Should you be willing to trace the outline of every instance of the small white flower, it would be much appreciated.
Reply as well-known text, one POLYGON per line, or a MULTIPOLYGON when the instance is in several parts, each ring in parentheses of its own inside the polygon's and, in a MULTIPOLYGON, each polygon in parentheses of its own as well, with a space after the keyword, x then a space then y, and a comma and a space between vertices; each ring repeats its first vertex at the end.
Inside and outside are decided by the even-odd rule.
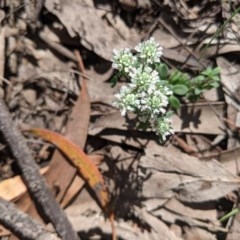
POLYGON ((169 117, 165 116, 162 116, 164 117, 159 118, 156 120, 152 122, 152 126, 154 130, 155 128, 156 133, 160 136, 161 136, 162 140, 165 141, 167 136, 174 133, 174 132, 172 128, 172 121, 169 117))
POLYGON ((147 63, 153 64, 151 63, 156 63, 160 62, 160 58, 162 55, 162 47, 157 43, 155 41, 153 37, 150 38, 150 39, 137 45, 135 48, 135 50, 139 53, 139 57, 142 59, 144 59, 148 62, 147 63))
POLYGON ((131 71, 132 68, 136 68, 135 67, 137 60, 136 56, 133 56, 133 55, 130 50, 131 49, 125 48, 127 49, 119 50, 119 51, 115 49, 113 51, 114 55, 112 61, 113 62, 112 65, 113 68, 123 72, 127 74, 131 71))
POLYGON ((156 70, 154 70, 148 66, 145 66, 141 65, 137 68, 133 69, 133 71, 129 74, 131 82, 139 87, 141 87, 141 89, 147 91, 149 87, 154 88, 155 84, 160 81, 158 73, 156 70))
POLYGON ((121 116, 125 116, 126 114, 127 109, 122 109, 121 112, 121 116))

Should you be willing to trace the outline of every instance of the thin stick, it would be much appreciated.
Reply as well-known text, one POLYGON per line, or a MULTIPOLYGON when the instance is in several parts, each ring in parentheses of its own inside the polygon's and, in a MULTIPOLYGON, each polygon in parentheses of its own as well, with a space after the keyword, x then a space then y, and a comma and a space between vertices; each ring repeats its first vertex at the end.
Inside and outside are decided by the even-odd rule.
POLYGON ((115 223, 115 217, 114 213, 110 213, 109 217, 110 225, 111 223, 112 235, 112 240, 117 240, 116 230, 115 223))

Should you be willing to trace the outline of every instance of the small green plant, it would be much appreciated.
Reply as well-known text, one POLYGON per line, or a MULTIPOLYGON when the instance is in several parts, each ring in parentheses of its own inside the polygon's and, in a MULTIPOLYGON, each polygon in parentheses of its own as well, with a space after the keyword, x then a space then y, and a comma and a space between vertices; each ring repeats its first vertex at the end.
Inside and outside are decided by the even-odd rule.
POLYGON ((178 71, 176 71, 171 74, 166 64, 160 62, 160 58, 162 55, 162 47, 151 38, 150 39, 137 45, 134 50, 127 49, 119 50, 120 51, 114 50, 113 62, 112 67, 118 71, 112 80, 113 86, 114 86, 120 77, 124 77, 129 81, 121 87, 119 93, 115 94, 116 99, 113 105, 119 108, 123 116, 129 111, 135 113, 140 122, 139 127, 144 128, 150 127, 159 136, 161 141, 165 141, 167 136, 173 133, 173 129, 171 123, 171 117, 172 113, 171 109, 175 109, 180 107, 181 98, 183 97, 187 98, 191 101, 197 101, 205 89, 206 90, 219 86, 219 68, 208 68, 200 73, 198 76, 192 79, 185 73, 178 71))
POLYGON ((201 72, 200 73, 199 75, 194 78, 190 78, 188 74, 180 72, 181 71, 174 71, 172 74, 168 75, 167 80, 173 92, 173 95, 169 97, 170 106, 175 109, 180 107, 180 101, 183 96, 192 102, 193 102, 197 101, 201 96, 204 91, 209 90, 213 88, 217 88, 219 85, 220 79, 219 75, 220 71, 220 68, 216 67, 217 68, 208 68, 201 72))

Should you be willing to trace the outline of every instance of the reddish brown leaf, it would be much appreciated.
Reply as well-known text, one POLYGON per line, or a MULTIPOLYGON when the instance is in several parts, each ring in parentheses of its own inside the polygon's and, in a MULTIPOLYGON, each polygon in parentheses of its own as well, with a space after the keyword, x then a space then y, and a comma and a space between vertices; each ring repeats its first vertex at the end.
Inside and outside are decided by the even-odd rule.
POLYGON ((62 201, 61 202, 61 207, 64 208, 70 203, 74 196, 76 196, 83 187, 85 183, 84 182, 80 176, 78 175, 76 175, 72 182, 70 186, 67 190, 62 201))
MULTIPOLYGON (((86 85, 85 79, 82 79, 81 84, 81 92, 79 97, 74 107, 67 124, 65 136, 71 141, 78 145, 79 147, 83 148, 85 144, 87 137, 88 131, 88 127, 90 116, 90 102, 86 85)), ((46 176, 47 181, 50 185, 54 185, 54 182, 58 182, 59 186, 59 191, 56 197, 57 201, 62 201, 65 193, 75 176, 76 171, 63 157, 60 153, 56 150, 53 155, 50 165, 50 170, 46 176), (65 177, 58 178, 59 175, 63 176, 65 177)))
POLYGON ((100 204, 105 211, 109 200, 108 193, 105 186, 103 178, 100 172, 96 166, 88 157, 78 146, 71 142, 61 135, 51 131, 37 128, 33 128, 28 131, 29 132, 44 139, 45 140, 57 146, 68 158, 72 164, 76 167, 83 178, 88 184, 95 193, 100 204))

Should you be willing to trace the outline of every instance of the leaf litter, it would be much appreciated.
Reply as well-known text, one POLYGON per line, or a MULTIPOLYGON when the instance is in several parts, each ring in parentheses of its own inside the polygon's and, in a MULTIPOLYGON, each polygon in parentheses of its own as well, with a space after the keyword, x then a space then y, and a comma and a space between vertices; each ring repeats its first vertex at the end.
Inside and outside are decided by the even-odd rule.
MULTIPOLYGON (((239 53, 237 18, 233 18, 224 30, 224 34, 212 40, 212 36, 229 14, 225 2, 204 1, 197 5, 194 1, 131 1, 121 1, 117 3, 86 0, 82 1, 61 2, 45 1, 44 7, 40 12, 41 18, 33 19, 26 7, 27 17, 32 21, 29 27, 38 26, 37 22, 43 24, 34 37, 29 31, 24 7, 16 11, 21 2, 16 0, 14 5, 1 4, 3 16, 8 7, 17 18, 10 14, 6 19, 0 32, 1 49, 0 73, 7 81, 0 80, 0 92, 4 97, 14 120, 21 126, 45 128, 61 133, 87 152, 100 158, 99 168, 105 179, 117 218, 115 223, 118 237, 124 239, 220 239, 225 235, 228 240, 238 240, 239 214, 233 222, 232 232, 227 233, 231 226, 221 224, 218 219, 231 210, 221 203, 224 199, 232 206, 238 204, 229 200, 229 193, 239 188, 238 148, 239 124, 238 112, 239 62, 233 56, 239 53), (112 50, 133 46, 152 35, 163 47, 163 60, 174 68, 185 70, 191 74, 206 66, 220 66, 222 85, 215 93, 195 104, 185 104, 174 116, 174 127, 178 141, 169 140, 164 146, 160 146, 154 133, 147 131, 139 131, 130 114, 124 119, 112 105, 114 94, 123 83, 119 82, 116 88, 111 88, 110 79, 113 73, 111 66, 112 50), (75 66, 78 61, 73 49, 80 49, 85 71, 75 66), (87 90, 89 94, 89 98, 82 99, 87 90), (181 153, 190 149, 189 155, 181 153), (86 81, 87 89, 82 84, 86 81)), ((76 171, 56 149, 52 157, 52 147, 31 139, 29 145, 40 165, 46 165, 50 161, 46 177, 58 201, 64 206, 69 205, 66 211, 69 218, 82 239, 106 239, 111 237, 111 227, 104 219, 99 208, 84 188, 84 182, 76 175, 76 171)), ((28 195, 23 196, 24 188, 17 192, 9 186, 10 197, 6 194, 6 198, 11 199, 21 208, 41 221, 28 195)), ((8 170, 12 162, 11 156, 4 147, 4 157, 1 169, 5 176, 11 176, 13 170, 8 170)), ((21 185, 20 178, 11 179, 21 185)), ((237 9, 233 2, 232 9, 237 9)), ((0 188, 5 183, 1 181, 0 188)))

